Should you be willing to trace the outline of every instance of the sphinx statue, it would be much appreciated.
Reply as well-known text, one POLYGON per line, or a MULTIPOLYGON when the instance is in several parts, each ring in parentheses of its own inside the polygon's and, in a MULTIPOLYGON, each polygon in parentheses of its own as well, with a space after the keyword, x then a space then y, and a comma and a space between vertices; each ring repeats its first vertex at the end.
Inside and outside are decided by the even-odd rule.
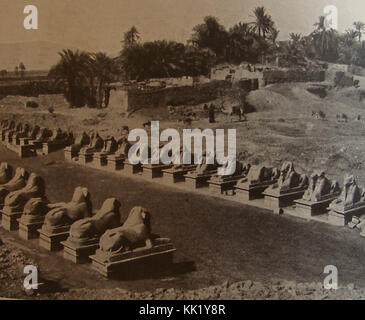
POLYGON ((115 153, 115 156, 119 158, 123 158, 127 159, 128 157, 128 153, 131 146, 131 143, 128 141, 129 129, 127 126, 123 126, 121 130, 121 135, 117 141, 117 149, 115 153))
POLYGON ((281 193, 293 192, 297 191, 301 191, 307 188, 309 183, 309 179, 305 174, 301 175, 295 171, 293 162, 287 161, 282 164, 282 166, 280 171, 280 175, 277 182, 268 188, 267 191, 277 191, 281 193))
POLYGON ((96 214, 90 218, 86 218, 79 220, 75 222, 71 225, 70 232, 68 240, 69 241, 79 244, 86 244, 91 241, 98 240, 103 233, 107 230, 119 227, 121 224, 121 219, 119 211, 121 203, 114 198, 109 199, 105 200, 100 210, 98 210, 96 214))
POLYGON ((335 211, 343 212, 349 210, 365 205, 365 195, 363 190, 357 186, 356 180, 353 175, 345 176, 344 182, 344 186, 342 192, 339 197, 330 204, 329 208, 335 211))
POLYGON ((16 124, 14 120, 11 121, 7 123, 8 124, 4 123, 4 127, 2 129, 2 134, 3 134, 9 131, 15 130, 16 126, 16 124))
POLYGON ((24 207, 27 201, 33 198, 40 198, 45 199, 45 182, 41 177, 34 173, 32 173, 29 178, 25 187, 19 190, 13 191, 8 194, 5 199, 3 212, 10 213, 19 212, 23 212, 24 207))
POLYGON ((9 120, 5 119, 1 121, 0 126, 2 130, 5 129, 7 129, 9 125, 9 120))
POLYGON ((101 236, 99 244, 101 251, 108 255, 112 255, 121 253, 132 250, 136 248, 144 247, 151 248, 152 246, 150 213, 145 209, 141 207, 136 207, 131 210, 127 219, 122 226, 117 228, 108 230, 101 236))
POLYGON ((4 184, 0 185, 0 203, 4 203, 5 199, 6 196, 11 192, 22 189, 26 186, 29 174, 28 173, 24 168, 17 168, 15 172, 14 177, 8 182, 4 184))
POLYGON ((42 221, 43 223, 44 218, 50 209, 48 205, 48 200, 44 198, 40 197, 36 198, 32 198, 26 202, 25 206, 24 207, 22 218, 21 218, 23 222, 25 222, 32 223, 42 221))
POLYGON ((204 175, 208 174, 217 170, 218 166, 218 164, 215 157, 214 158, 214 163, 207 163, 209 157, 210 156, 205 153, 203 153, 200 163, 201 164, 198 164, 195 171, 193 172, 188 172, 190 173, 198 175, 204 175))
POLYGON ((6 134, 7 138, 10 139, 18 133, 21 133, 23 129, 23 125, 21 122, 19 123, 15 126, 16 127, 12 129, 7 131, 6 134))
POLYGON ((104 140, 99 136, 98 132, 91 131, 90 137, 90 141, 89 145, 84 146, 80 149, 80 153, 86 154, 84 153, 92 153, 99 152, 103 149, 104 145, 104 140))
POLYGON ((104 144, 104 146, 102 150, 102 151, 99 152, 100 155, 109 155, 113 154, 117 151, 118 147, 118 143, 117 142, 113 136, 109 137, 109 136, 105 139, 104 144))
POLYGON ((81 135, 78 136, 73 144, 65 148, 66 153, 67 152, 70 152, 72 156, 73 157, 77 155, 81 149, 83 147, 90 144, 90 138, 88 134, 85 133, 87 132, 82 132, 81 135))
POLYGON ((27 137, 31 130, 33 129, 31 127, 27 122, 22 129, 22 130, 16 133, 15 136, 16 139, 23 138, 27 137))
POLYGON ((280 170, 274 167, 267 167, 260 165, 254 165, 250 167, 246 178, 242 178, 244 179, 238 183, 238 185, 241 183, 245 183, 247 182, 251 185, 257 185, 276 182, 280 175, 280 170))
POLYGON ((340 194, 341 190, 337 181, 331 181, 325 176, 325 172, 321 171, 319 174, 315 173, 311 175, 309 182, 309 186, 304 194, 302 199, 307 201, 316 202, 322 201, 332 197, 340 194))
POLYGON ((13 171, 12 165, 11 167, 7 162, 1 162, 0 167, 0 185, 6 184, 7 183, 11 180, 13 171))
POLYGON ((43 142, 47 142, 49 140, 53 133, 51 129, 50 131, 48 128, 41 128, 36 135, 34 142, 43 143, 43 142))
MULTIPOLYGON (((243 164, 241 162, 232 160, 233 161, 228 161, 219 169, 223 170, 221 175, 215 175, 209 180, 212 182, 223 182, 227 180, 227 179, 231 179, 237 177, 239 177, 245 175, 244 168, 243 164)), ((246 173, 247 175, 247 170, 246 173)))
POLYGON ((72 198, 71 202, 67 203, 62 202, 48 205, 50 209, 45 218, 45 222, 42 229, 48 229, 52 230, 56 228, 70 225, 74 222, 80 219, 90 217, 92 216, 92 205, 90 199, 90 195, 87 188, 81 187, 76 187, 72 198))

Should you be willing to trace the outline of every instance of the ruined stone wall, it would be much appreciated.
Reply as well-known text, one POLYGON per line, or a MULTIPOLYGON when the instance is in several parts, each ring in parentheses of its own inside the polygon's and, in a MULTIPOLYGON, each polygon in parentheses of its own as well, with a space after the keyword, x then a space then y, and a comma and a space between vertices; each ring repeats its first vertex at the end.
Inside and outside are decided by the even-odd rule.
POLYGON ((128 112, 144 108, 164 107, 170 105, 174 106, 181 105, 195 105, 211 101, 217 98, 220 90, 224 89, 231 88, 232 84, 228 81, 214 81, 204 84, 192 86, 173 87, 169 88, 152 90, 140 90, 134 89, 128 90, 128 112))
POLYGON ((306 71, 295 69, 288 70, 264 70, 264 80, 265 84, 281 83, 286 82, 321 82, 325 80, 325 71, 306 71))

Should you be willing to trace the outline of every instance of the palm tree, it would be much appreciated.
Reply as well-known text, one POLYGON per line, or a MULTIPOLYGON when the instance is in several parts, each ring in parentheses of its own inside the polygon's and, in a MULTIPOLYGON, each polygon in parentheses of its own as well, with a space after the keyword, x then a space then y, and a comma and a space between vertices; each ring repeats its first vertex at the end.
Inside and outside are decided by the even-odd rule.
POLYGON ((256 7, 254 10, 255 22, 251 23, 254 25, 254 31, 258 33, 258 37, 261 38, 261 36, 264 40, 266 37, 266 33, 270 32, 270 31, 273 26, 273 22, 271 16, 266 13, 266 9, 262 6, 263 7, 256 7))
POLYGON ((105 86, 113 81, 114 76, 117 72, 116 64, 115 64, 114 60, 109 57, 104 53, 97 53, 92 55, 91 60, 91 71, 93 75, 97 80, 97 90, 96 88, 97 96, 97 104, 99 108, 102 108, 103 104, 104 97, 106 90, 105 86))
POLYGON ((135 45, 136 44, 137 44, 140 39, 140 34, 135 26, 132 26, 130 30, 124 33, 124 38, 122 42, 123 42, 126 47, 135 45))
POLYGON ((50 71, 49 76, 55 80, 56 84, 61 85, 64 89, 65 98, 69 101, 71 107, 79 107, 85 105, 86 97, 85 91, 88 87, 90 72, 89 74, 90 64, 90 55, 85 52, 77 50, 75 52, 69 49, 59 52, 60 60, 50 71))
POLYGON ((360 21, 356 22, 353 23, 355 24, 353 24, 358 34, 358 41, 361 42, 362 34, 365 29, 365 23, 364 23, 360 21))
POLYGON ((316 29, 311 35, 315 49, 320 58, 330 61, 335 61, 338 57, 338 46, 339 36, 336 30, 332 29, 327 30, 325 24, 325 16, 320 16, 318 22, 313 25, 316 26, 316 29))

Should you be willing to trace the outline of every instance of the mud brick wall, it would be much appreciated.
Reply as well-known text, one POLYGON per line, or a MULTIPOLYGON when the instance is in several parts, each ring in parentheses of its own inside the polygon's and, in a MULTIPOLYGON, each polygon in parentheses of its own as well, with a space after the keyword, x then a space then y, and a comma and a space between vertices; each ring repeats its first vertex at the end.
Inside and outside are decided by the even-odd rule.
POLYGON ((220 90, 231 88, 232 84, 228 81, 212 81, 212 82, 204 84, 193 86, 172 87, 170 88, 150 90, 138 90, 134 89, 128 91, 128 111, 137 110, 137 109, 159 107, 183 105, 194 105, 211 101, 217 98, 220 90))
POLYGON ((286 82, 321 82, 325 80, 325 71, 306 71, 294 69, 289 70, 268 70, 264 71, 264 78, 265 84, 281 83, 286 82))
POLYGON ((27 81, 17 82, 12 84, 0 83, 0 96, 14 95, 18 95, 32 97, 30 96, 37 97, 42 94, 57 94, 62 93, 62 88, 58 87, 46 79, 45 81, 27 81))

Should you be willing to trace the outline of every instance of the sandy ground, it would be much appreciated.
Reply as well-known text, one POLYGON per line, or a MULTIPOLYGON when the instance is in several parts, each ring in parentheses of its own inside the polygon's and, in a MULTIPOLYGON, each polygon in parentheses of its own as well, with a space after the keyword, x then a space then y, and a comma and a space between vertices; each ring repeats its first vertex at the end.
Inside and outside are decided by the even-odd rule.
MULTIPOLYGON (((21 159, 0 145, 0 161, 7 161, 15 166, 22 166, 45 177, 47 187, 47 195, 51 201, 69 201, 76 186, 88 186, 95 210, 109 197, 117 197, 122 203, 121 213, 126 217, 132 206, 141 205, 151 210, 153 231, 163 236, 170 237, 177 249, 173 266, 168 270, 150 270, 142 275, 134 274, 133 270, 118 280, 107 280, 92 270, 89 265, 76 265, 64 260, 61 253, 50 253, 40 248, 37 240, 25 241, 19 239, 16 232, 10 233, 0 229, 0 236, 6 244, 10 244, 24 251, 26 256, 36 261, 44 278, 52 283, 55 291, 40 294, 40 299, 99 298, 174 298, 204 298, 208 297, 219 298, 294 298, 293 294, 284 292, 303 286, 313 293, 298 295, 308 299, 334 298, 338 295, 349 298, 363 297, 363 291, 351 289, 365 287, 363 268, 365 261, 363 240, 355 231, 289 217, 272 215, 267 211, 224 200, 182 191, 150 182, 141 183, 138 179, 124 177, 64 162, 62 151, 46 156, 35 158, 21 159), (325 276, 322 271, 326 265, 336 265, 339 271, 339 283, 342 288, 349 286, 350 290, 329 293, 319 288, 325 276), (251 293, 246 293, 234 285, 246 287, 242 282, 249 280, 255 283, 251 293), (276 286, 283 286, 288 280, 292 283, 278 291, 276 286), (232 288, 227 292, 227 281, 232 288)), ((9 292, 6 286, 0 285, 0 296, 8 296, 9 292)), ((19 286, 18 293, 11 296, 23 297, 19 286)))

